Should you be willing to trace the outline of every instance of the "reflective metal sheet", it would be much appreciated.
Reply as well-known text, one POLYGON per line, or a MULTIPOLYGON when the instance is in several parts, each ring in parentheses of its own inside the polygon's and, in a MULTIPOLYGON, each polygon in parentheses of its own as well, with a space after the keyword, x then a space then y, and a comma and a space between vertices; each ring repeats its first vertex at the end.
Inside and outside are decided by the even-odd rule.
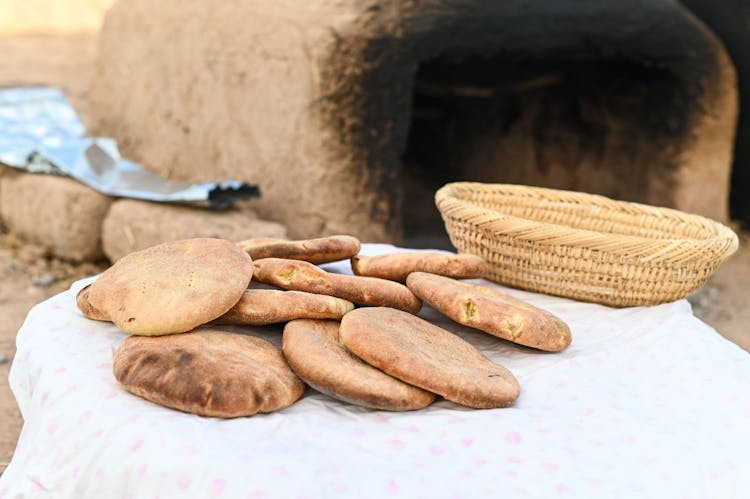
POLYGON ((257 186, 236 180, 217 181, 193 184, 172 182, 147 170, 140 165, 122 158, 114 139, 87 137, 85 128, 72 107, 58 89, 45 87, 0 89, 0 163, 35 173, 67 175, 96 190, 108 195, 161 202, 176 202, 221 208, 230 206, 237 201, 258 197, 260 192, 257 186))

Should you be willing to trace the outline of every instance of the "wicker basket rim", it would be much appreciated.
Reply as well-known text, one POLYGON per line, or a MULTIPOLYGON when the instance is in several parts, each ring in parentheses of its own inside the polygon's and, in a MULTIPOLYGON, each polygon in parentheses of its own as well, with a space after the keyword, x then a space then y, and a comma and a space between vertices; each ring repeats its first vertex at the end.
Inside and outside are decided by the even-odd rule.
POLYGON ((523 239, 553 246, 587 247, 594 248, 599 245, 612 253, 631 253, 635 247, 657 259, 666 256, 674 250, 688 246, 710 248, 717 258, 722 259, 732 254, 738 247, 738 236, 728 227, 718 222, 702 216, 668 208, 611 199, 601 195, 547 188, 512 184, 489 184, 474 182, 453 182, 442 187, 435 193, 435 202, 440 212, 445 216, 447 210, 463 209, 462 219, 466 220, 467 213, 482 220, 471 224, 490 233, 498 231, 497 223, 516 226, 515 232, 523 232, 523 239), (674 237, 658 238, 576 228, 570 225, 539 221, 507 214, 490 208, 483 207, 460 196, 465 191, 496 193, 506 197, 517 196, 553 199, 598 207, 637 215, 657 218, 668 217, 676 222, 710 228, 715 235, 707 238, 674 237), (554 229, 557 234, 552 238, 545 229, 554 229), (565 243, 554 242, 565 238, 565 243), (575 243, 576 237, 581 242, 575 243))

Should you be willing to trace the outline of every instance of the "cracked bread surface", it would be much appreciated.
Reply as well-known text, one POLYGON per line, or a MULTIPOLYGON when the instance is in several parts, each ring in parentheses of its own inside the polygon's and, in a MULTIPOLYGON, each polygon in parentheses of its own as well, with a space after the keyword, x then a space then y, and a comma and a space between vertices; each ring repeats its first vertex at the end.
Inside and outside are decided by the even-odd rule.
POLYGON ((416 272, 409 275, 407 279, 407 286, 426 303, 460 324, 477 329, 512 342, 550 352, 558 352, 568 347, 572 340, 571 330, 563 321, 549 312, 502 292, 486 287, 458 281, 454 279, 427 273, 416 272))
POLYGON ((249 335, 226 332, 216 328, 202 328, 188 333, 157 337, 131 336, 124 341, 115 354, 113 368, 115 377, 122 387, 133 394, 163 406, 198 415, 231 418, 275 411, 294 403, 303 393, 304 385, 287 364, 279 348, 264 339, 249 335))

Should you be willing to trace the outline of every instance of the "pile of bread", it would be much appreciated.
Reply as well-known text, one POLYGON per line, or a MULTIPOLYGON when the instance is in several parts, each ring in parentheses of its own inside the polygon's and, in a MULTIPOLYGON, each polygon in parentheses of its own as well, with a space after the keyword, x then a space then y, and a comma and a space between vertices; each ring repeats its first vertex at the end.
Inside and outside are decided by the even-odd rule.
POLYGON ((299 400, 306 384, 336 399, 370 408, 388 410, 416 410, 430 405, 437 396, 473 408, 505 407, 513 403, 521 391, 515 377, 503 366, 496 364, 465 340, 416 316, 424 302, 459 323, 512 342, 550 352, 562 351, 572 341, 568 326, 552 314, 503 293, 456 279, 484 277, 487 263, 475 255, 415 252, 366 257, 359 254, 360 242, 349 235, 299 241, 256 239, 238 243, 217 239, 191 239, 166 243, 123 257, 77 295, 77 307, 89 319, 110 321, 130 335, 115 352, 113 372, 118 382, 129 392, 168 407, 205 416, 238 417, 279 410, 299 400), (281 349, 257 335, 221 330, 221 324, 258 326, 285 322, 281 349), (350 259, 354 275, 329 273, 316 264, 350 259), (256 281, 281 289, 257 289, 256 281))

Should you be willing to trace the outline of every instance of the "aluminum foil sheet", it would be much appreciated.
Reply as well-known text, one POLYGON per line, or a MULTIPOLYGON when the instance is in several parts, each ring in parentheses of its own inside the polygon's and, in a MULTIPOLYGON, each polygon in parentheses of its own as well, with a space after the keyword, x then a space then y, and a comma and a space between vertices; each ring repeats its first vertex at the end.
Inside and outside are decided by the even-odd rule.
POLYGON ((245 200, 260 196, 258 187, 241 181, 231 180, 193 184, 172 182, 147 170, 140 165, 123 159, 118 150, 116 141, 110 138, 94 138, 86 136, 86 130, 75 111, 58 89, 46 87, 0 89, 0 163, 34 173, 43 173, 69 176, 94 189, 108 195, 152 201, 182 203, 220 208, 228 207, 240 200, 245 200))

